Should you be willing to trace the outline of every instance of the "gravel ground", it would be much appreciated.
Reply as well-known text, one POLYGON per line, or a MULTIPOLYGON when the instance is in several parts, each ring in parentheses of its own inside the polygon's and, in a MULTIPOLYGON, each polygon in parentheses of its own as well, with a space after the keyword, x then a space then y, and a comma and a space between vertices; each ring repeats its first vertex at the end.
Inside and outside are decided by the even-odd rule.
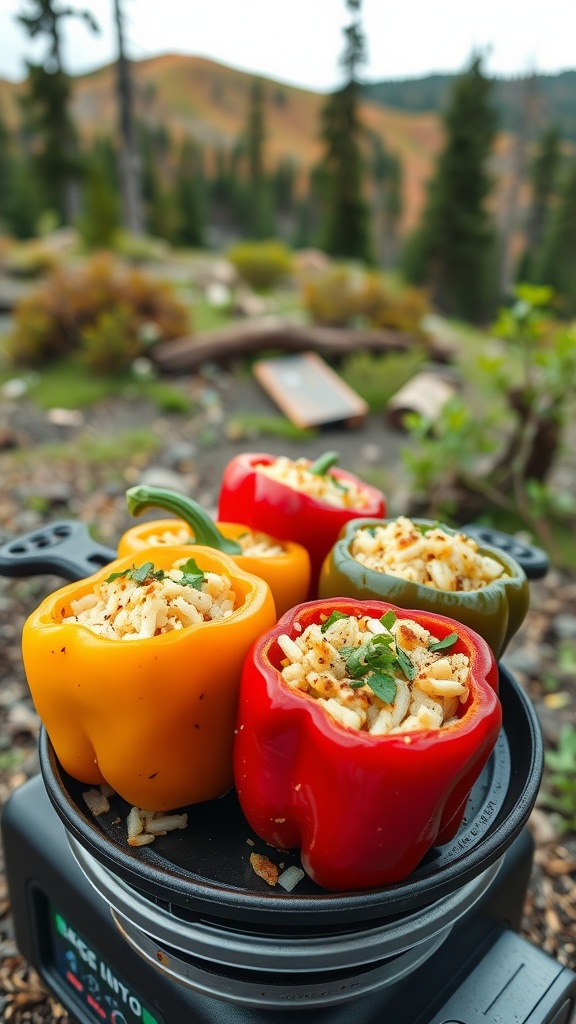
MULTIPOLYGON (((0 543, 57 518, 82 519, 100 541, 112 546, 132 522, 124 506, 124 488, 140 480, 184 490, 213 512, 222 469, 231 456, 244 449, 313 457, 330 448, 341 452, 340 464, 369 479, 378 475, 388 493, 391 513, 403 512, 406 495, 399 454, 405 438, 387 428, 381 417, 370 417, 364 427, 354 430, 328 429, 309 442, 241 436, 233 422, 242 411, 272 415, 276 411, 255 383, 213 370, 179 382, 195 403, 191 415, 161 415, 148 403, 125 400, 107 401, 70 423, 62 413, 43 414, 26 400, 0 401, 0 543), (126 431, 145 431, 157 438, 157 450, 125 444, 126 431), (38 445, 49 441, 66 448, 48 455, 38 445), (96 441, 100 446, 100 458, 93 454, 96 441)), ((532 585, 532 609, 506 655, 506 663, 534 701, 548 748, 556 745, 563 723, 576 724, 576 577, 557 570, 532 585)), ((20 633, 25 618, 44 595, 63 583, 59 578, 46 576, 15 580, 0 578, 0 806, 4 805, 11 792, 38 771, 36 748, 38 722, 23 673, 20 655, 20 633)), ((536 856, 523 925, 523 935, 564 964, 576 970, 576 909, 575 905, 576 837, 573 832, 561 833, 553 816, 541 805, 534 811, 530 825, 536 842, 536 856)), ((0 1018, 18 1024, 68 1020, 65 1013, 19 956, 14 940, 6 881, 0 865, 0 1018)))

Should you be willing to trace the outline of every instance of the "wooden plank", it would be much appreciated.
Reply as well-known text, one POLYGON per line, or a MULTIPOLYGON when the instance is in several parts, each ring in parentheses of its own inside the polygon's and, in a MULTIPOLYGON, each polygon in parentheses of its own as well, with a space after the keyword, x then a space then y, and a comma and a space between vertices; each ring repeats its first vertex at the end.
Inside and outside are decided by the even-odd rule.
POLYGON ((257 380, 290 421, 298 427, 312 427, 336 423, 341 423, 349 427, 361 427, 369 411, 366 402, 341 379, 314 351, 300 354, 255 361, 253 371, 257 380))

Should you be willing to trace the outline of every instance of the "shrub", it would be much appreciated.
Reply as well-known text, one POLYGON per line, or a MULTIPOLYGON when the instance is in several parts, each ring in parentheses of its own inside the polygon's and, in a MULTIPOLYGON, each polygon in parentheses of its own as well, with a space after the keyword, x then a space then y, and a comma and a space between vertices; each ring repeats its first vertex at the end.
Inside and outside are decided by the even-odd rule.
POLYGON ((360 310, 372 326, 379 328, 387 328, 417 334, 422 332, 421 324, 424 317, 429 311, 429 300, 426 291, 412 286, 394 286, 377 275, 369 274, 364 280, 359 299, 360 310))
POLYGON ((314 323, 329 326, 347 326, 359 313, 359 300, 361 285, 361 277, 356 273, 352 273, 347 267, 332 267, 325 272, 317 274, 302 282, 302 301, 314 323))
POLYGON ((374 354, 364 351, 356 352, 344 359, 339 371, 344 381, 366 401, 371 411, 377 413, 382 411, 391 397, 420 370, 426 359, 426 349, 415 347, 406 352, 400 353, 374 354))
POLYGON ((40 242, 34 241, 15 245, 8 251, 4 263, 6 273, 15 278, 27 279, 40 277, 54 270, 58 264, 58 257, 49 249, 40 242))
POLYGON ((8 356, 14 363, 37 366, 52 358, 81 352, 95 370, 123 370, 132 359, 146 352, 155 341, 168 340, 181 336, 189 331, 189 311, 177 298, 171 284, 157 280, 134 268, 127 269, 107 253, 95 257, 80 269, 56 269, 44 283, 19 302, 15 310, 15 326, 7 341, 8 356))
POLYGON ((293 265, 291 251, 282 243, 275 240, 240 242, 227 252, 227 257, 241 277, 253 288, 257 290, 266 290, 291 273, 293 265))
POLYGON ((348 267, 338 266, 312 276, 302 283, 302 301, 315 323, 333 326, 346 326, 359 319, 372 327, 393 329, 416 334, 422 333, 421 323, 424 316, 429 310, 428 298, 426 292, 417 288, 394 284, 373 273, 368 274, 352 270, 348 267))

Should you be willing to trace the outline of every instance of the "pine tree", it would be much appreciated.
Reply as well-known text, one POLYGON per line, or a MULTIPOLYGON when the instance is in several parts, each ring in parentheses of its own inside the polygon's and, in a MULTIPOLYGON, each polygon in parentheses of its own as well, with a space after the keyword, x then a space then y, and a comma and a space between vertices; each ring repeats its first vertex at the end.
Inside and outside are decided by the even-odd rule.
POLYGON ((185 139, 180 148, 178 166, 176 174, 175 191, 177 215, 176 240, 178 244, 195 247, 202 247, 204 243, 204 217, 202 156, 198 147, 189 139, 185 139))
POLYGON ((399 158, 386 150, 380 136, 374 134, 372 138, 372 156, 371 167, 374 184, 374 198, 373 209, 374 231, 378 261, 383 267, 392 268, 397 262, 399 241, 398 236, 399 223, 403 210, 402 179, 402 166, 399 158))
POLYGON ((359 18, 361 0, 347 0, 347 7, 358 17, 344 29, 346 44, 341 64, 346 74, 346 81, 343 87, 330 95, 321 113, 321 136, 325 146, 321 189, 323 198, 324 218, 321 234, 321 245, 330 255, 368 260, 372 257, 368 225, 368 206, 363 196, 363 163, 361 143, 363 130, 359 117, 360 87, 357 76, 358 69, 365 59, 364 39, 359 18))
POLYGON ((28 94, 25 101, 30 126, 36 131, 40 144, 36 159, 39 183, 45 192, 47 202, 68 222, 72 222, 78 211, 78 194, 77 181, 81 173, 81 166, 75 134, 69 111, 71 96, 71 82, 63 67, 61 54, 60 21, 67 16, 79 16, 95 31, 99 29, 90 12, 58 7, 56 0, 27 0, 29 8, 17 17, 31 36, 46 35, 49 43, 48 52, 43 63, 39 65, 28 63, 28 94))
POLYGON ((560 191, 558 204, 552 216, 549 229, 545 238, 541 263, 538 273, 538 282, 553 287, 562 298, 564 310, 570 316, 576 312, 576 160, 572 160, 568 168, 560 191))
POLYGON ((264 88, 261 80, 255 77, 251 83, 247 119, 242 142, 242 146, 246 163, 246 175, 245 224, 247 232, 252 238, 264 238, 274 234, 271 188, 265 172, 264 155, 264 146, 266 136, 264 118, 264 88))
POLYGON ((403 261, 405 275, 415 283, 428 284, 438 305, 445 313, 474 321, 480 321, 493 313, 495 236, 486 203, 493 184, 487 166, 497 126, 496 114, 490 103, 491 84, 482 73, 480 57, 475 57, 468 72, 457 80, 444 119, 446 140, 431 181, 420 227, 408 242, 403 261))
POLYGON ((120 208, 118 200, 119 188, 116 154, 109 139, 100 139, 95 142, 92 152, 86 162, 86 172, 84 181, 83 212, 78 224, 84 243, 90 248, 110 246, 114 235, 120 225, 120 208))
POLYGON ((0 231, 8 229, 8 199, 11 180, 13 163, 12 142, 10 133, 0 110, 0 231))
POLYGON ((0 229, 12 234, 18 238, 26 239, 34 236, 38 220, 42 211, 42 206, 39 199, 38 188, 31 169, 31 162, 27 154, 22 152, 17 137, 12 134, 0 113, 0 229))
POLYGON ((557 129, 553 126, 546 130, 541 138, 530 169, 531 200, 529 208, 526 229, 526 247, 519 267, 518 280, 537 281, 542 245, 548 223, 553 201, 557 193, 557 181, 561 155, 560 146, 560 137, 557 129))
POLYGON ((120 147, 119 160, 122 200, 122 212, 124 225, 128 231, 137 236, 143 234, 144 224, 144 217, 142 205, 142 188, 140 160, 137 151, 133 114, 132 83, 130 69, 125 50, 123 16, 120 0, 114 0, 114 16, 118 47, 118 57, 116 63, 120 137, 120 147))

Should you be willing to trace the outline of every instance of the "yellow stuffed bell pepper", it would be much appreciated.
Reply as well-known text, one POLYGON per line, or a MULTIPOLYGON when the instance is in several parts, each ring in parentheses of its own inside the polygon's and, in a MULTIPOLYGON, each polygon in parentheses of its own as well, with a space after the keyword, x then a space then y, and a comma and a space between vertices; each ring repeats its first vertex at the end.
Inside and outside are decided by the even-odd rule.
POLYGON ((126 492, 128 509, 135 517, 150 507, 164 508, 178 518, 148 521, 126 530, 118 542, 118 556, 122 557, 146 547, 172 543, 201 544, 230 555, 241 568, 265 580, 271 588, 278 617, 305 600, 309 590, 311 574, 311 562, 307 549, 293 541, 279 540, 264 533, 251 531, 246 525, 238 523, 214 523, 205 511, 192 498, 166 489, 143 485, 137 485, 126 492))
POLYGON ((152 548, 113 562, 89 578, 69 585, 49 595, 24 624, 22 643, 24 665, 34 704, 62 767, 77 780, 92 785, 107 783, 131 805, 160 812, 222 796, 232 785, 232 749, 239 683, 245 655, 255 639, 276 622, 274 602, 267 583, 239 568, 230 557, 203 546, 152 548))

